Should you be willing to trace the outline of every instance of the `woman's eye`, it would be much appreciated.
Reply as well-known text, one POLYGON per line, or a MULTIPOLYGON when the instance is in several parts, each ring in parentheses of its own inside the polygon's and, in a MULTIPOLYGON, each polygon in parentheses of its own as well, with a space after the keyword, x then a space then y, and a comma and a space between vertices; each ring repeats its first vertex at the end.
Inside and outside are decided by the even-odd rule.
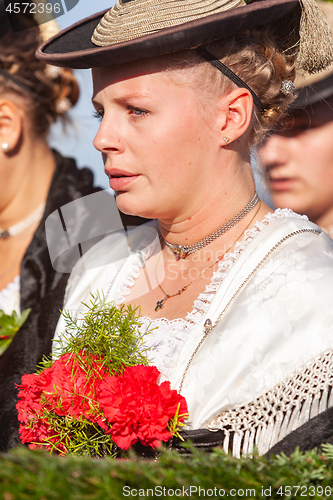
POLYGON ((101 111, 94 110, 92 114, 94 118, 95 118, 99 121, 101 122, 103 117, 103 112, 101 111))
POLYGON ((133 107, 129 107, 130 114, 135 117, 138 117, 147 116, 148 112, 145 110, 138 108, 133 107))

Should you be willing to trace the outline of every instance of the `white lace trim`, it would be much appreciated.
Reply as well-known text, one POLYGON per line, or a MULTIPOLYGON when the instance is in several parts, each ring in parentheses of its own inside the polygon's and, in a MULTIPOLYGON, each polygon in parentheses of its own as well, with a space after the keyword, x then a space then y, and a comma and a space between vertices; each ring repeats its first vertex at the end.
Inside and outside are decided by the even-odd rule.
MULTIPOLYGON (((215 293, 233 264, 242 252, 262 229, 278 218, 291 217, 309 219, 305 216, 298 215, 289 209, 278 209, 273 213, 268 213, 261 222, 256 222, 251 229, 246 231, 242 240, 235 245, 234 252, 226 253, 223 260, 219 262, 218 269, 213 275, 210 284, 206 287, 205 292, 200 294, 194 303, 192 311, 188 313, 185 319, 181 318, 170 320, 166 318, 151 319, 147 317, 140 317, 142 325, 139 329, 143 334, 149 326, 156 329, 146 337, 145 345, 150 347, 149 354, 149 359, 160 371, 164 377, 168 379, 177 363, 180 351, 193 330, 208 310, 215 293)), ((117 291, 115 300, 118 305, 125 301, 125 296, 130 295, 130 289, 134 284, 139 275, 144 262, 154 251, 155 246, 153 242, 146 249, 145 253, 141 252, 132 257, 132 264, 117 291)))
POLYGON ((7 314, 11 314, 14 310, 20 313, 20 276, 18 275, 4 288, 0 292, 0 309, 2 310, 7 314))
POLYGON ((207 426, 211 430, 223 429, 225 434, 223 448, 227 453, 230 449, 233 455, 238 457, 242 454, 252 453, 255 444, 260 455, 264 454, 278 442, 310 419, 318 415, 333 405, 333 351, 331 350, 312 360, 295 371, 293 375, 262 396, 247 404, 224 412, 213 419, 207 426))

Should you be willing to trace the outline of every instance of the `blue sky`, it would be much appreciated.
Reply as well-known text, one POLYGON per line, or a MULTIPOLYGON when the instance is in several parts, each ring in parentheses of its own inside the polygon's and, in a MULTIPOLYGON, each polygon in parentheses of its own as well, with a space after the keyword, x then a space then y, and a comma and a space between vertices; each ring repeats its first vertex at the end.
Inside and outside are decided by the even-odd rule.
MULTIPOLYGON (((76 70, 75 72, 80 84, 81 92, 79 101, 70 113, 73 121, 73 127, 69 126, 65 132, 59 124, 52 128, 50 139, 50 144, 66 156, 74 157, 79 167, 89 166, 94 172, 95 184, 105 188, 109 187, 108 180, 104 173, 103 164, 100 153, 95 150, 92 144, 93 139, 98 127, 98 121, 92 115, 91 94, 92 96, 91 75, 90 70, 76 70)), ((79 3, 70 11, 57 19, 58 25, 63 29, 80 20, 99 11, 106 9, 114 5, 115 1, 111 0, 98 0, 95 2, 91 0, 79 0, 79 3)))

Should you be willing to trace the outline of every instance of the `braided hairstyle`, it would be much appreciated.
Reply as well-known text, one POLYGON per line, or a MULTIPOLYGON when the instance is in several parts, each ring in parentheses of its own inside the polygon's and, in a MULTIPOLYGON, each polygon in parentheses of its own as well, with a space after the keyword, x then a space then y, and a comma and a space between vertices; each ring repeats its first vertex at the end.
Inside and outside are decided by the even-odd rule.
POLYGON ((78 83, 71 70, 50 66, 36 59, 35 52, 41 42, 38 26, 14 34, 8 33, 0 39, 0 69, 12 76, 14 81, 9 78, 4 74, 0 72, 0 95, 6 93, 15 93, 24 99, 26 110, 31 126, 31 132, 37 137, 45 137, 49 130, 50 125, 59 118, 65 121, 69 119, 65 113, 78 101, 79 91, 78 83))

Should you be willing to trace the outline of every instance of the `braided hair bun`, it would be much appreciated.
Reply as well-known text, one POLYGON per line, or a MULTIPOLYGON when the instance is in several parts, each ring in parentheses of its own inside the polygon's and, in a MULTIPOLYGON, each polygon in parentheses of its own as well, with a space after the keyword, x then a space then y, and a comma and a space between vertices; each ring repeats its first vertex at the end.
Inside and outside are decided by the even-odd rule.
POLYGON ((8 33, 0 39, 0 86, 0 93, 13 92, 23 97, 26 103, 32 130, 37 136, 45 136, 49 130, 50 124, 54 122, 59 118, 67 120, 66 112, 77 102, 79 95, 79 87, 75 77, 70 69, 56 68, 36 59, 35 52, 41 42, 39 28, 35 27, 14 34, 8 33))

